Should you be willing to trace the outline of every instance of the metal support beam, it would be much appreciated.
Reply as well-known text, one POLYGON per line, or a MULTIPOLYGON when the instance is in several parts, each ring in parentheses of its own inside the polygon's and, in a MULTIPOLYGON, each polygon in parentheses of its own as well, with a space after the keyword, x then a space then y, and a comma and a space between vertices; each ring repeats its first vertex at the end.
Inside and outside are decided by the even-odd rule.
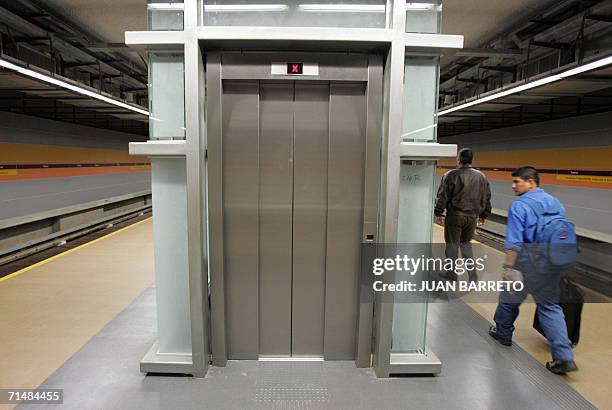
POLYGON ((497 66, 481 65, 480 68, 484 70, 498 71, 501 72, 513 74, 516 73, 516 66, 497 66))
POLYGON ((126 51, 130 51, 127 45, 123 43, 92 43, 87 45, 79 46, 77 47, 91 51, 98 52, 109 52, 126 51))
POLYGON ((464 78, 456 78, 456 81, 469 83, 480 84, 486 84, 488 83, 487 79, 482 79, 464 78))
POLYGON ((604 15, 606 14, 589 14, 585 16, 586 19, 604 22, 612 22, 612 15, 610 14, 604 15))
POLYGON ((570 44, 566 43, 556 42, 534 41, 533 41, 529 44, 532 46, 539 47, 556 49, 561 50, 565 50, 569 48, 570 44))
POLYGON ((453 55, 461 57, 461 56, 474 57, 507 57, 511 58, 518 57, 524 55, 524 50, 518 49, 509 49, 487 48, 464 48, 453 55))

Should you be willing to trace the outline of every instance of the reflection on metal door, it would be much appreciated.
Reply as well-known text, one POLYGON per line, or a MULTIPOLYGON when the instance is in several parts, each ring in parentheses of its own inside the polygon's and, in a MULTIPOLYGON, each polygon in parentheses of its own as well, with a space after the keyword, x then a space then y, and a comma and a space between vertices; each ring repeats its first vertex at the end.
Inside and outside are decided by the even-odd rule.
POLYGON ((365 83, 288 81, 227 81, 223 82, 222 113, 224 245, 224 265, 228 359, 256 359, 262 357, 317 357, 333 360, 354 359, 358 302, 358 278, 363 220, 363 201, 366 112, 365 83))

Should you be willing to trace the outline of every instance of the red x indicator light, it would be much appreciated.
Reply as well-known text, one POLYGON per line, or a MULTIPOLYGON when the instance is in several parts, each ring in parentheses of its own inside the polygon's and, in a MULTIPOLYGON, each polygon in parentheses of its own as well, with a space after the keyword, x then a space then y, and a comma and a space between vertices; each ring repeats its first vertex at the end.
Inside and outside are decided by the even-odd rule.
POLYGON ((287 74, 290 75, 299 75, 303 74, 303 63, 287 63, 287 74))

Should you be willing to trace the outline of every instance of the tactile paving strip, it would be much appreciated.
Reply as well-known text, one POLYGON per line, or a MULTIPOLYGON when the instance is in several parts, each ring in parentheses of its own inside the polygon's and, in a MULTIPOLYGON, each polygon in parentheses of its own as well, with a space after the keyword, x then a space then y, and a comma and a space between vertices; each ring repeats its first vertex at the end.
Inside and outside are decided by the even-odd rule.
POLYGON ((312 408, 312 404, 329 402, 330 398, 330 393, 326 385, 321 363, 287 362, 259 362, 258 371, 254 395, 254 401, 261 403, 291 404, 291 408, 312 408))

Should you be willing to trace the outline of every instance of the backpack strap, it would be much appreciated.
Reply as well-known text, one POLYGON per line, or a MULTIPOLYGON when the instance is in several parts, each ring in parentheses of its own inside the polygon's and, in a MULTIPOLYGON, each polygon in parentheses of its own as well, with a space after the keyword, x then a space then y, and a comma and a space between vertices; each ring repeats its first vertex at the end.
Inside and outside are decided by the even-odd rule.
POLYGON ((537 201, 532 198, 523 195, 518 198, 518 202, 519 201, 527 205, 536 215, 539 218, 545 214, 545 212, 542 205, 537 201))
POLYGON ((523 195, 517 199, 531 208, 534 212, 538 218, 545 215, 554 215, 561 214, 561 208, 556 204, 552 209, 548 211, 544 209, 543 205, 538 201, 530 197, 525 197, 527 196, 523 195))

